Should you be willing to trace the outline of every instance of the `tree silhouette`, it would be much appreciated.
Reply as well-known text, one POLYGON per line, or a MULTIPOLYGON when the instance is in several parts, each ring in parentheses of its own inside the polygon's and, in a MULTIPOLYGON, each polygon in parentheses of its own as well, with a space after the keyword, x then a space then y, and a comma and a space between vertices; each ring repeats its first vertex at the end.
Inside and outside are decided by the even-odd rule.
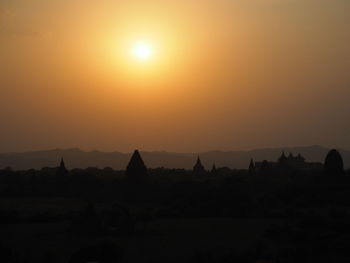
POLYGON ((335 149, 331 149, 333 150, 330 150, 326 157, 324 166, 325 170, 325 173, 328 175, 342 175, 344 172, 344 166, 342 157, 339 152, 335 149))

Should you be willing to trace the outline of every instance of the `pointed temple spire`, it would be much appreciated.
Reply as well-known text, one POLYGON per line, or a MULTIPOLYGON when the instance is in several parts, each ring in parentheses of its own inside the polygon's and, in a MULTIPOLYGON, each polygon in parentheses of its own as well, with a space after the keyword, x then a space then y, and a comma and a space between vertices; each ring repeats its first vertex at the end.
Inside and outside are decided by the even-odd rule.
POLYGON ((287 159, 287 158, 284 151, 282 151, 282 153, 278 160, 279 162, 280 163, 284 163, 287 159))
POLYGON ((138 150, 135 150, 127 166, 126 171, 126 175, 127 177, 130 181, 139 182, 147 180, 148 175, 147 168, 144 163, 140 154, 138 150))
POLYGON ((199 155, 196 162, 195 166, 194 164, 193 172, 194 174, 199 175, 205 173, 205 169, 201 162, 200 157, 199 159, 199 155))
POLYGON ((324 163, 324 167, 326 175, 330 176, 334 176, 343 175, 344 173, 344 164, 343 159, 341 155, 338 150, 334 149, 333 149, 329 151, 327 155, 324 163))
POLYGON ((63 175, 67 175, 68 173, 68 171, 65 165, 65 163, 63 157, 62 157, 60 162, 60 166, 59 166, 57 171, 57 175, 61 176, 63 175))
POLYGON ((251 158, 249 166, 249 172, 250 174, 254 174, 255 172, 255 164, 253 158, 251 158))
POLYGON ((217 169, 215 164, 214 162, 211 170, 212 175, 213 174, 216 174, 217 173, 217 169))
POLYGON ((63 157, 62 156, 60 164, 60 168, 64 168, 65 170, 65 165, 63 157))

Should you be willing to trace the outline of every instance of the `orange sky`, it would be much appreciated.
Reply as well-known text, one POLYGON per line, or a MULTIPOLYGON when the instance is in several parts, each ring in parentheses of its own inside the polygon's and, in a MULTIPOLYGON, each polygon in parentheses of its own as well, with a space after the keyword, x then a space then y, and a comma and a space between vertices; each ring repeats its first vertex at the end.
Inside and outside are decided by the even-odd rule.
POLYGON ((185 0, 175 1, 155 0, 151 1, 85 0, 1 0, 0 5, 0 115, 1 124, 0 152, 73 147, 87 149, 130 151, 135 148, 146 150, 191 151, 242 149, 265 147, 320 144, 325 146, 350 148, 349 98, 350 94, 350 2, 346 0, 185 0), (154 56, 148 61, 141 63, 130 56, 130 50, 136 41, 145 39, 154 45, 154 56))

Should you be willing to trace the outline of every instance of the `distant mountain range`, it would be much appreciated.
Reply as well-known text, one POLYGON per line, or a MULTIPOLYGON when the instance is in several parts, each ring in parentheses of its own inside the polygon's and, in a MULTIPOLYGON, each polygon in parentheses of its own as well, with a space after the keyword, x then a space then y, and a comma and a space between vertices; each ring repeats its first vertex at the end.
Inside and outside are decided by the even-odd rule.
MULTIPOLYGON (((293 147, 258 149, 246 151, 213 151, 198 153, 182 153, 160 152, 141 152, 142 157, 148 167, 152 168, 159 167, 192 169, 198 155, 207 169, 211 169, 214 162, 218 168, 225 166, 232 168, 243 169, 248 168, 250 158, 254 158, 254 160, 259 161, 263 160, 276 161, 283 150, 287 154, 292 153, 295 155, 299 153, 305 157, 306 161, 313 162, 323 162, 329 149, 319 146, 309 146, 305 147, 293 147)), ((62 156, 63 157, 69 169, 76 168, 98 167, 99 168, 110 167, 122 170, 126 167, 132 153, 91 151, 87 152, 76 148, 72 149, 59 149, 18 153, 0 153, 0 169, 10 167, 16 170, 33 169, 39 169, 43 167, 53 167, 57 166, 62 156)), ((343 157, 346 168, 350 168, 350 150, 339 150, 343 157)))

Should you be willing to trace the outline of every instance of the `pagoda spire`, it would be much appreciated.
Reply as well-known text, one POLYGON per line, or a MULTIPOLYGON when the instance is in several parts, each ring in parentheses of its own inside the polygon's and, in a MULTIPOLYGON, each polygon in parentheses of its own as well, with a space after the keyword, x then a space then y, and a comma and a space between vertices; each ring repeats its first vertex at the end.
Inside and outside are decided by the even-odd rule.
POLYGON ((199 175, 197 174, 201 174, 205 173, 205 169, 201 162, 200 158, 198 155, 196 163, 193 168, 193 173, 199 175))
POLYGON ((255 164, 253 159, 252 157, 250 161, 249 168, 248 169, 250 174, 254 174, 255 172, 255 164))
POLYGON ((62 156, 60 164, 60 168, 66 168, 65 165, 63 157, 62 156))
POLYGON ((285 154, 285 151, 282 151, 282 153, 278 160, 278 161, 280 164, 284 164, 286 162, 287 158, 285 154))
POLYGON ((217 170, 215 163, 214 162, 211 170, 211 172, 212 174, 216 174, 217 170))
POLYGON ((141 156, 138 150, 136 149, 133 154, 126 169, 126 175, 129 180, 134 181, 141 182, 139 181, 144 181, 146 180, 148 175, 147 168, 143 161, 141 156))
POLYGON ((65 163, 63 158, 62 156, 60 163, 60 164, 57 171, 57 175, 61 176, 63 175, 67 175, 68 173, 68 171, 65 165, 65 163))

